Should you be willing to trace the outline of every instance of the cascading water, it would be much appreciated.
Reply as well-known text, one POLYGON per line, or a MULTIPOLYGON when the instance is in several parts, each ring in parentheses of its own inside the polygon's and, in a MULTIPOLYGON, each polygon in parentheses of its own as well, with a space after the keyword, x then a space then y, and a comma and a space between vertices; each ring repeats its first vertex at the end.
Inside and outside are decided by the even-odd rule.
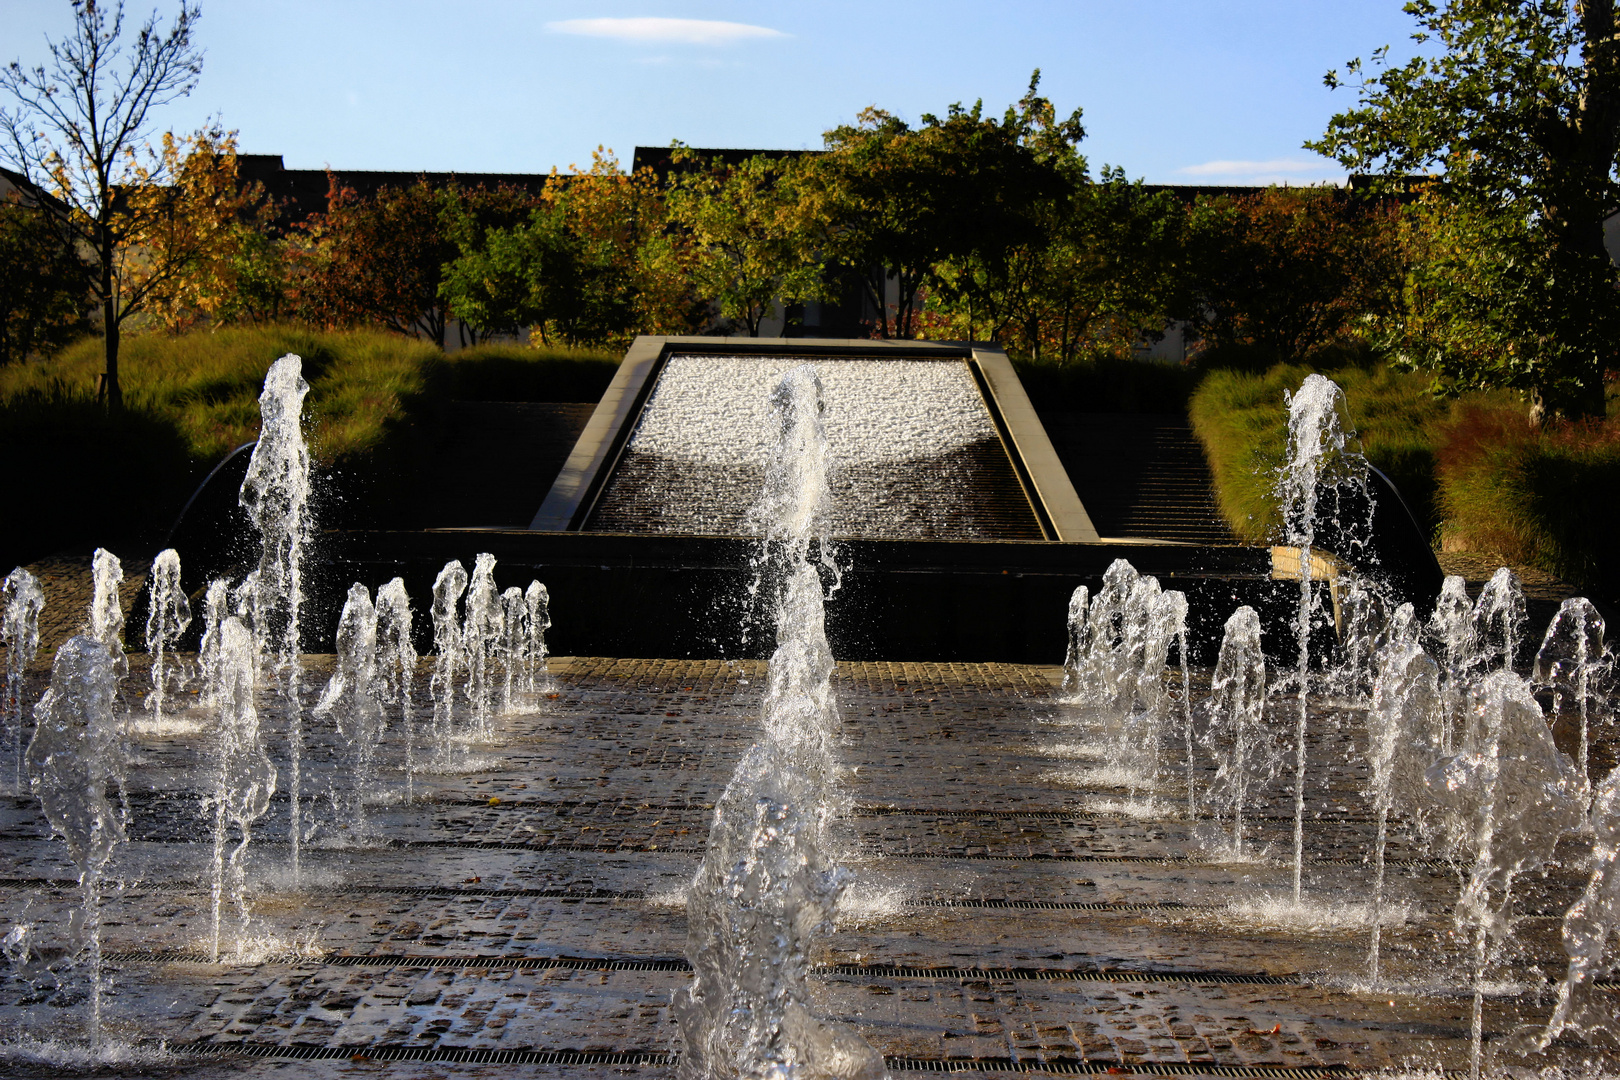
POLYGON ((507 714, 517 708, 517 696, 523 689, 522 673, 527 669, 529 640, 528 610, 523 591, 512 585, 501 594, 502 627, 499 647, 503 676, 501 699, 501 711, 507 714))
POLYGON ((1414 642, 1401 641, 1387 648, 1382 654, 1367 716, 1369 733, 1368 768, 1368 796, 1377 820, 1373 852, 1373 916, 1368 955, 1369 978, 1376 987, 1379 980, 1389 814, 1397 808, 1416 811, 1421 808, 1424 772, 1440 749, 1434 728, 1442 707, 1438 665, 1414 642))
POLYGON ((1282 509, 1287 543, 1299 550, 1300 592, 1294 630, 1297 637, 1295 763, 1293 897, 1296 904, 1301 900, 1303 859, 1308 703, 1310 684, 1310 640, 1317 595, 1312 587, 1313 559, 1318 516, 1326 510, 1320 503, 1324 484, 1337 503, 1340 492, 1348 485, 1366 493, 1364 460, 1348 448, 1354 434, 1346 431, 1341 419, 1344 402, 1341 389, 1328 378, 1312 372, 1289 398, 1288 459, 1278 478, 1276 490, 1282 509))
POLYGON ((809 1010, 806 987, 811 940, 829 921, 847 879, 825 854, 839 711, 831 686, 833 661, 825 636, 823 583, 815 554, 825 558, 826 452, 819 381, 806 365, 786 374, 772 397, 780 420, 779 439, 756 510, 784 581, 776 611, 777 645, 770 662, 761 741, 746 753, 717 804, 705 854, 688 896, 688 957, 694 969, 694 981, 676 996, 674 1008, 684 1044, 677 1074, 685 1080, 765 1077, 872 1080, 884 1075, 883 1059, 851 1028, 815 1017, 809 1010))
POLYGON ((466 692, 471 712, 471 733, 475 738, 486 739, 492 734, 493 693, 492 680, 495 663, 499 656, 504 620, 500 593, 494 580, 495 556, 483 552, 477 556, 466 596, 465 621, 461 636, 467 670, 466 692))
POLYGON ((14 764, 13 791, 22 794, 24 735, 27 725, 23 701, 24 675, 37 654, 39 643, 39 619, 45 605, 44 593, 37 579, 23 567, 16 567, 5 579, 2 594, 4 606, 3 618, 0 622, 0 637, 7 647, 7 669, 4 696, 0 701, 0 718, 8 730, 14 764))
POLYGON ((300 614, 303 601, 303 560, 312 526, 310 507, 310 460, 301 425, 302 404, 310 388, 301 375, 301 358, 289 353, 271 364, 259 400, 262 426, 238 497, 263 541, 259 562, 242 585, 251 602, 251 626, 260 660, 273 678, 288 746, 291 862, 295 881, 299 879, 302 832, 302 776, 303 744, 301 691, 300 614))
POLYGON ((1521 586, 1516 574, 1508 567, 1500 567, 1483 588, 1472 611, 1472 634, 1473 640, 1472 667, 1479 671, 1512 670, 1524 637, 1527 614, 1521 586))
POLYGON ((167 655, 190 624, 192 617, 189 601, 181 585, 181 568, 179 554, 172 548, 160 552, 153 562, 148 583, 149 607, 145 630, 145 641, 151 660, 151 689, 144 704, 156 723, 162 723, 171 683, 184 678, 184 669, 177 673, 169 668, 167 655))
POLYGON ((238 915, 238 942, 244 938, 250 916, 246 895, 246 855, 253 823, 268 811, 278 775, 263 745, 254 700, 259 658, 252 635, 239 619, 228 616, 219 627, 216 655, 210 671, 211 684, 207 696, 215 713, 213 748, 216 772, 213 796, 204 804, 213 816, 212 907, 212 958, 217 962, 220 956, 222 906, 226 892, 238 915), (229 826, 235 824, 240 840, 226 859, 225 851, 229 826))
POLYGON ((86 960, 91 1006, 87 1029, 92 1047, 99 1049, 102 1038, 102 983, 100 923, 100 884, 106 865, 125 836, 123 820, 109 799, 108 785, 123 786, 127 766, 123 726, 112 710, 117 681, 115 657, 99 639, 83 635, 69 639, 56 653, 49 688, 35 708, 35 731, 26 754, 34 792, 54 833, 64 838, 70 859, 78 870, 83 904, 72 918, 70 933, 86 960))
POLYGON ((1559 837, 1579 829, 1585 817, 1580 785, 1569 760, 1555 747, 1547 723, 1527 684, 1510 671, 1493 671, 1472 685, 1463 726, 1454 733, 1455 750, 1426 769, 1425 781, 1429 797, 1447 812, 1423 820, 1471 869, 1456 906, 1457 925, 1472 935, 1473 1010, 1471 1028, 1471 1078, 1477 1080, 1482 1061, 1484 984, 1493 949, 1507 933, 1514 880, 1520 874, 1540 868, 1550 861, 1559 837))
POLYGON ((402 579, 395 577, 379 589, 376 596, 377 642, 377 661, 383 701, 398 708, 400 725, 404 734, 406 789, 406 800, 414 799, 414 777, 417 767, 415 756, 412 698, 418 657, 412 639, 412 613, 409 597, 402 579))
POLYGON ((433 702, 432 733, 436 770, 449 770, 454 759, 454 702, 457 677, 466 657, 463 645, 463 625, 459 610, 460 600, 468 585, 468 576, 460 561, 450 561, 437 575, 432 592, 431 618, 433 622, 435 649, 434 670, 430 680, 430 692, 433 702))
POLYGON ((1452 730, 1460 715, 1476 646, 1474 630, 1473 605, 1467 594, 1465 581, 1461 576, 1451 575, 1445 578, 1428 625, 1428 633, 1435 646, 1440 669, 1443 705, 1440 749, 1448 753, 1451 748, 1452 730))
POLYGON ((349 590, 336 633, 336 660, 334 672, 311 714, 319 719, 333 717, 348 757, 347 783, 341 785, 335 777, 330 795, 339 828, 347 829, 350 842, 361 843, 367 832, 366 802, 374 787, 376 750, 384 727, 384 714, 378 693, 378 616, 366 586, 356 582, 349 590))
POLYGON ((1241 606, 1227 619, 1212 681, 1207 729, 1204 738, 1218 766, 1204 797, 1219 817, 1232 821, 1228 847, 1232 859, 1243 859, 1245 813, 1256 789, 1272 779, 1281 768, 1281 753, 1264 720, 1268 688, 1259 617, 1252 607, 1241 606))
POLYGON ((543 693, 549 691, 552 686, 549 671, 546 632, 552 625, 549 609, 550 600, 547 586, 534 579, 527 588, 524 596, 527 613, 528 638, 526 655, 525 690, 531 693, 543 693))
POLYGON ((1582 597, 1566 599, 1549 625, 1536 657, 1532 677, 1535 684, 1551 690, 1555 733, 1560 729, 1573 727, 1577 747, 1576 770, 1583 783, 1590 784, 1590 727, 1601 696, 1599 690, 1613 666, 1604 648, 1605 621, 1590 601, 1582 597))

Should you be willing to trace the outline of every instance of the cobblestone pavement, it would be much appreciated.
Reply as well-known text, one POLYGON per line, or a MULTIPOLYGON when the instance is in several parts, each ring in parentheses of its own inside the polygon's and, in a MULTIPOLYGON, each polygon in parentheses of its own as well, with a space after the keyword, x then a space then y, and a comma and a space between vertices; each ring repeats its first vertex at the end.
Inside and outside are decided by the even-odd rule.
MULTIPOLYGON (((303 787, 318 825, 296 879, 290 870, 285 796, 256 827, 248 857, 252 918, 245 935, 226 909, 226 962, 210 963, 210 845, 201 799, 212 773, 200 714, 156 724, 142 714, 128 797, 129 843, 117 853, 103 911, 110 1038, 145 1048, 162 1041, 176 1056, 140 1068, 189 1076, 671 1076, 678 1043, 668 1004, 687 979, 684 892, 704 847, 713 805, 756 730, 763 664, 578 658, 555 661, 556 688, 501 717, 490 740, 456 746, 459 761, 406 779, 401 721, 394 716, 365 834, 333 823, 327 794, 350 783, 350 763, 328 728, 314 722, 303 787)), ((1182 750, 1170 744, 1154 791, 1123 791, 1077 715, 1053 699, 1054 669, 1011 665, 867 663, 838 666, 846 808, 838 823, 839 858, 854 878, 816 961, 815 1000, 823 1012, 855 1023, 900 1074, 953 1060, 991 1069, 1294 1075, 1279 1070, 1465 1064, 1469 1006, 1465 965, 1450 912, 1458 881, 1398 827, 1391 848, 1391 902, 1402 916, 1384 935, 1385 985, 1365 986, 1368 818, 1357 716, 1324 708, 1312 743, 1306 893, 1320 914, 1307 924, 1278 915, 1289 890, 1291 792, 1275 788, 1253 823, 1262 858, 1235 864, 1208 855, 1211 821, 1185 817, 1182 750)), ((1496 972, 1485 1020, 1496 1053, 1513 1062, 1506 1035, 1551 1011, 1545 976, 1563 969, 1557 918, 1582 887, 1580 845, 1567 845, 1560 869, 1525 884, 1516 943, 1496 972)), ((31 923, 40 956, 62 947, 79 894, 61 842, 52 840, 32 798, 0 797, 0 929, 31 923)), ((34 986, 14 972, 0 979, 0 1039, 74 1040, 82 1030, 82 980, 34 986)), ((414 760, 428 761, 427 700, 414 701, 414 760)), ((0 1072, 55 1076, 13 1045, 0 1072)), ((138 709, 145 657, 135 655, 125 697, 138 709)), ((330 657, 308 657, 310 696, 324 685, 330 657)))

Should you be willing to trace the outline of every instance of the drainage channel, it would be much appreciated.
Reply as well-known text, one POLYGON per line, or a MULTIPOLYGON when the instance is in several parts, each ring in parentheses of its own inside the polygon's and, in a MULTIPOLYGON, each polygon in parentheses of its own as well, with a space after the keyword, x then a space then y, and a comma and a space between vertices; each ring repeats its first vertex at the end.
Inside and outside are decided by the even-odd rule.
MULTIPOLYGON (((415 1061, 419 1062, 518 1065, 559 1065, 674 1066, 679 1062, 678 1054, 645 1050, 599 1051, 508 1049, 440 1046, 328 1046, 305 1044, 226 1043, 201 1041, 160 1046, 165 1051, 180 1056, 229 1057, 292 1060, 415 1061)), ((1313 1080, 1320 1077, 1353 1077, 1369 1072, 1342 1065, 1281 1066, 1275 1065, 1229 1065, 1197 1062, 1133 1063, 1127 1066, 1108 1063, 1065 1060, 1042 1062, 1001 1059, 926 1059, 885 1056, 885 1069, 898 1072, 958 1073, 1008 1073, 1032 1075, 1136 1075, 1209 1076, 1239 1080, 1313 1080)))
MULTIPOLYGON (((1101 969, 1033 968, 921 967, 875 964, 834 964, 811 969, 816 976, 851 976, 861 978, 923 979, 978 981, 1029 981, 1299 986, 1308 985, 1297 977, 1225 972, 1165 972, 1101 969)), ((335 967, 529 971, 561 969, 599 971, 687 972, 692 968, 685 958, 665 958, 448 956, 369 954, 329 954, 316 957, 290 955, 281 962, 298 964, 313 963, 335 967)), ((210 956, 201 952, 105 952, 106 961, 128 964, 179 964, 215 965, 210 956)))

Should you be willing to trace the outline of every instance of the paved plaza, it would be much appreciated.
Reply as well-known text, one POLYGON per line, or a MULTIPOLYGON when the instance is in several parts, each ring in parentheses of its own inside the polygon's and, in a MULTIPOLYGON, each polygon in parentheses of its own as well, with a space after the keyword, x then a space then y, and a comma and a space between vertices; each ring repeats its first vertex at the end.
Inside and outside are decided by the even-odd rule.
MULTIPOLYGON (((110 1037, 142 1049, 167 1047, 147 1068, 184 1075, 670 1076, 678 1046, 669 1000, 687 980, 684 892, 703 850, 715 800, 756 732, 763 663, 559 659, 553 693, 499 719, 494 739, 469 746, 457 772, 417 775, 408 799, 397 719, 387 743, 370 839, 333 827, 324 793, 349 775, 329 730, 316 725, 304 784, 323 823, 305 850, 301 883, 290 876, 284 797, 255 828, 248 877, 254 912, 245 943, 226 919, 229 962, 209 963, 211 835, 199 799, 210 765, 196 717, 141 736, 129 794, 129 843, 116 857, 104 915, 110 1037)), ((1254 827, 1275 858, 1240 864, 1211 861, 1173 781, 1150 797, 1113 788, 1108 764, 1054 693, 1057 669, 1011 665, 839 664, 847 806, 839 822, 840 861, 854 876, 817 966, 814 994, 825 1014, 852 1021, 898 1073, 958 1062, 978 1070, 1243 1075, 1466 1063, 1469 1007, 1463 949, 1450 914, 1459 879, 1396 830, 1391 889, 1406 921, 1385 935, 1385 975, 1404 992, 1365 992, 1368 825, 1353 748, 1362 735, 1354 715, 1335 717, 1314 740, 1306 886, 1313 926, 1288 913, 1291 795, 1281 788, 1254 827)), ((41 952, 62 941, 77 894, 64 851, 29 798, 0 799, 0 927, 30 923, 41 952)), ((1485 1012, 1492 1042, 1551 1011, 1547 977, 1563 970, 1557 917, 1583 884, 1572 870, 1527 883, 1517 943, 1485 1012)), ((0 987, 0 1029, 9 1038, 73 1040, 83 1029, 72 983, 50 995, 13 973, 0 987)), ((417 755, 424 754, 426 700, 417 702, 417 755)), ((310 657, 312 694, 331 660, 310 657)), ((12 1058, 11 1073, 55 1074, 12 1058)))

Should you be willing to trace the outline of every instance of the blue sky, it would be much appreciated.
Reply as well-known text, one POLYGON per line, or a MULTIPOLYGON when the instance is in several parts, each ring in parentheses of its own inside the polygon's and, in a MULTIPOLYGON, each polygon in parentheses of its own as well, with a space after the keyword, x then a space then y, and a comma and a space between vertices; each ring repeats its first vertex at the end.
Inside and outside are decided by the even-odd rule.
MULTIPOLYGON (((1033 67, 1043 69, 1043 90, 1063 112, 1082 106, 1088 136, 1082 147, 1094 169, 1107 162, 1154 183, 1304 183, 1339 178, 1337 166, 1300 148, 1354 97, 1322 86, 1323 72, 1387 43, 1407 54, 1412 25, 1398 0, 1004 0, 1000 2, 837 0, 786 5, 734 2, 507 0, 204 0, 198 39, 206 50, 205 72, 194 95, 161 113, 161 126, 190 130, 212 115, 238 131, 243 152, 282 153, 289 167, 534 172, 585 162, 600 143, 627 160, 636 144, 780 148, 819 148, 822 132, 874 103, 907 119, 979 98, 997 112, 1020 97, 1033 67)), ((45 35, 60 36, 71 23, 68 0, 0 0, 0 60, 42 61, 45 35)), ((151 0, 132 0, 132 16, 151 10, 151 0)))

